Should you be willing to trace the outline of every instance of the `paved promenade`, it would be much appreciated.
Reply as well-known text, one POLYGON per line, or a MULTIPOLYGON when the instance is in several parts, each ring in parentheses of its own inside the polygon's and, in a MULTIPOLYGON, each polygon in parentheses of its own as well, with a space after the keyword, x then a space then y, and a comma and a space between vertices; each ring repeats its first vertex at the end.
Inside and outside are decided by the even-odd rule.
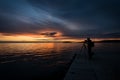
POLYGON ((107 55, 103 53, 101 55, 100 51, 99 53, 94 55, 92 60, 88 60, 87 56, 85 55, 77 54, 70 67, 64 79, 65 80, 120 80, 119 74, 120 72, 119 73, 120 69, 120 64, 118 63, 119 61, 117 62, 116 62, 118 58, 120 61, 119 57, 119 54, 118 56, 115 54, 110 54, 106 53, 109 55, 107 55))

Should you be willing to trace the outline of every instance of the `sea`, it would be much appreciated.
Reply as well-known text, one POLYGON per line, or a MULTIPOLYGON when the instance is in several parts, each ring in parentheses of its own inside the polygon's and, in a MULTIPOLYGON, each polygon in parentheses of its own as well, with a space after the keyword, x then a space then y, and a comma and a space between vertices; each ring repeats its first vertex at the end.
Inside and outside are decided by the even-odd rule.
MULTIPOLYGON (((81 47, 83 47, 83 43, 0 43, 0 80, 63 80, 69 68, 74 55, 77 53, 78 54, 86 54, 87 52, 88 51, 84 48, 81 47)), ((93 59, 94 60, 102 61, 101 62, 101 64, 104 64, 104 62, 110 63, 112 65, 117 66, 119 70, 120 56, 120 43, 95 43, 95 46, 94 46, 92 51, 94 52, 93 59)), ((87 55, 86 56, 87 58, 87 55)))

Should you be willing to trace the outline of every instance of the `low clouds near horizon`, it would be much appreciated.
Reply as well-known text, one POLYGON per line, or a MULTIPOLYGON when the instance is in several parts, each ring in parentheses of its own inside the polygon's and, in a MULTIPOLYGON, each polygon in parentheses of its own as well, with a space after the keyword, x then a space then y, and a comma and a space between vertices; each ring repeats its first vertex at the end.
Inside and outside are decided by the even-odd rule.
POLYGON ((120 37, 120 22, 119 24, 120 18, 120 9, 119 11, 120 5, 120 1, 118 0, 93 0, 0 0, 0 33, 4 34, 2 35, 17 34, 29 33, 32 34, 38 34, 37 32, 41 30, 48 29, 53 29, 53 33, 54 32, 56 32, 54 30, 57 30, 64 33, 64 36, 75 37, 77 38, 82 37, 90 36, 95 37, 120 37))

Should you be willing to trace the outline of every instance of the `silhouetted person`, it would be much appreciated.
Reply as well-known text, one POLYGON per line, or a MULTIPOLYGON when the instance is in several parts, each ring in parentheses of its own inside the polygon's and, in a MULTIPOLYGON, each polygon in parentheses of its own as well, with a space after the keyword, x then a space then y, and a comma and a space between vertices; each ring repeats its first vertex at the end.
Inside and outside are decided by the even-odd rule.
POLYGON ((92 47, 94 47, 94 42, 91 42, 93 41, 89 39, 91 38, 87 38, 87 40, 85 40, 85 44, 87 44, 87 48, 88 54, 89 59, 91 59, 93 54, 94 54, 92 51, 92 47))

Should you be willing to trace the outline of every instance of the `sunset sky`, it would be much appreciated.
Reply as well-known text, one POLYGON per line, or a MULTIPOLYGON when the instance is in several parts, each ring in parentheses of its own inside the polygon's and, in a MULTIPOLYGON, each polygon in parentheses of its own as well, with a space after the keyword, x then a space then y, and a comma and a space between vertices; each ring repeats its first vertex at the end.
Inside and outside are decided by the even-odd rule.
POLYGON ((120 1, 118 0, 0 0, 0 40, 3 41, 32 41, 51 40, 75 40, 87 37, 98 38, 102 38, 119 39, 120 37, 120 1))

